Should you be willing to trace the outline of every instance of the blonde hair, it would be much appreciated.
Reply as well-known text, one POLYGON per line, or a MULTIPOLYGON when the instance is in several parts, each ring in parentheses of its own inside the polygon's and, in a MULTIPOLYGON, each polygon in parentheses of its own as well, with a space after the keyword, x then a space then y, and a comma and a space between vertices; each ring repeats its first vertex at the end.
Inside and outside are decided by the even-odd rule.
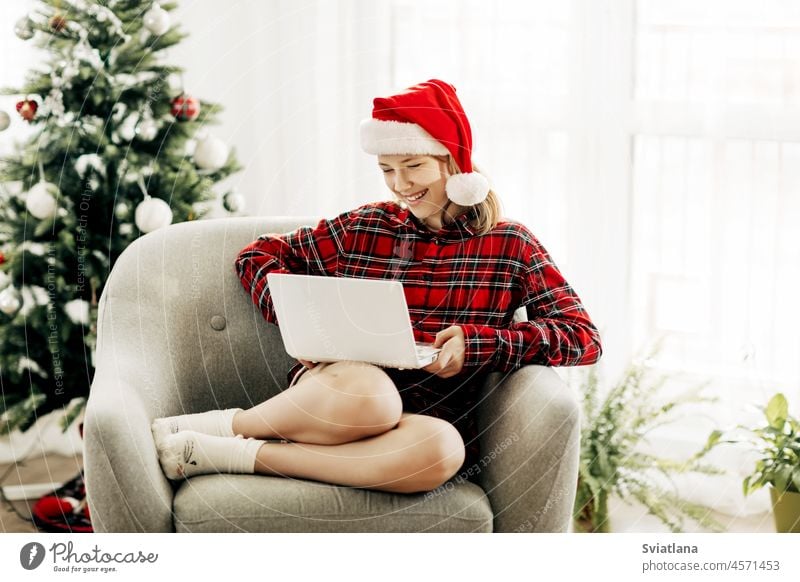
MULTIPOLYGON (((491 188, 486 198, 481 202, 473 206, 476 212, 477 216, 470 221, 470 225, 479 235, 488 233, 496 227, 502 215, 502 210, 499 198, 491 188)), ((447 161, 448 172, 452 175, 462 173, 456 162, 450 154, 445 156, 433 156, 443 161, 447 161)), ((473 162, 473 171, 480 173, 478 168, 473 162)))

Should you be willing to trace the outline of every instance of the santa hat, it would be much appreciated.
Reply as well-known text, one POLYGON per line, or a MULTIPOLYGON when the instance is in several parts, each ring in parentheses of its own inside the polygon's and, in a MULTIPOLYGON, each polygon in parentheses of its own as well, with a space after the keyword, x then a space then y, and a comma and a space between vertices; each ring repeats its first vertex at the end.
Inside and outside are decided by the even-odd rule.
POLYGON ((378 155, 408 154, 413 155, 451 155, 462 173, 449 176, 444 189, 449 199, 458 204, 468 206, 480 203, 487 197, 490 187, 487 179, 473 170, 471 158, 472 140, 470 125, 453 86, 438 79, 431 80, 415 85, 396 95, 374 98, 372 118, 361 121, 360 130, 362 148, 368 153, 378 155))

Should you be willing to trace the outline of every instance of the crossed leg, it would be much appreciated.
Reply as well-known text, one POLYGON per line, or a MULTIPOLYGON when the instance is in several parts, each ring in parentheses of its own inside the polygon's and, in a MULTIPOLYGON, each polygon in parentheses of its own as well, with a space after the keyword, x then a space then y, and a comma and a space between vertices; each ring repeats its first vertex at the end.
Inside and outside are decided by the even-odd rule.
POLYGON ((390 377, 379 367, 353 362, 339 362, 326 366, 319 366, 304 375, 297 384, 253 408, 235 413, 232 420, 221 411, 202 412, 200 424, 180 416, 154 420, 153 429, 160 462, 167 478, 174 479, 210 472, 256 473, 312 479, 335 484, 403 493, 429 491, 444 483, 456 473, 464 461, 465 449, 461 436, 452 424, 432 416, 402 412, 402 399, 390 377), (230 434, 230 429, 242 439, 215 435, 215 431, 230 434), (275 436, 284 439, 286 443, 262 442, 275 436), (227 428, 218 423, 230 422, 227 428))
POLYGON ((400 395, 389 376, 377 366, 355 362, 339 362, 324 366, 318 366, 303 375, 297 384, 261 404, 240 413, 234 418, 234 433, 247 437, 288 439, 290 443, 265 443, 256 455, 255 472, 262 474, 312 479, 330 483, 402 493, 429 491, 444 483, 456 473, 464 461, 465 449, 461 436, 452 424, 432 416, 403 412, 400 395))
POLYGON ((443 484, 457 472, 464 460, 465 450, 461 436, 451 424, 443 420, 426 415, 403 413, 397 426, 383 433, 352 442, 335 445, 324 445, 293 442, 284 444, 268 443, 262 445, 256 456, 255 473, 303 478, 342 485, 400 493, 410 493, 430 491, 443 484))

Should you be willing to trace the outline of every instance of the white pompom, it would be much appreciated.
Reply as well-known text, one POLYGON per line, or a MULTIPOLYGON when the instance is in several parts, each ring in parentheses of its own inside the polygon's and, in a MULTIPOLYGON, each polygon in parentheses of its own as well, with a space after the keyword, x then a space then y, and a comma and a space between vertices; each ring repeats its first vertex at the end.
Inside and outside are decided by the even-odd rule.
POLYGON ((135 214, 135 223, 139 230, 145 233, 148 233, 168 225, 172 223, 173 214, 168 204, 162 199, 150 197, 142 202, 136 207, 135 214))
POLYGON ((143 18, 144 26, 153 34, 157 36, 164 34, 170 28, 170 17, 168 12, 161 8, 158 4, 154 4, 152 8, 146 12, 143 18))
POLYGON ((58 187, 51 183, 44 181, 40 181, 31 188, 26 197, 26 208, 31 215, 40 220, 44 220, 52 217, 55 213, 57 205, 56 202, 56 197, 59 193, 58 187))
POLYGON ((490 187, 488 180, 482 175, 476 172, 451 175, 447 180, 445 188, 448 198, 459 205, 466 206, 471 206, 479 203, 487 198, 490 187))
POLYGON ((194 159, 195 163, 199 168, 207 170, 215 171, 223 167, 228 160, 229 152, 228 146, 220 139, 213 137, 207 137, 197 143, 194 152, 194 159))

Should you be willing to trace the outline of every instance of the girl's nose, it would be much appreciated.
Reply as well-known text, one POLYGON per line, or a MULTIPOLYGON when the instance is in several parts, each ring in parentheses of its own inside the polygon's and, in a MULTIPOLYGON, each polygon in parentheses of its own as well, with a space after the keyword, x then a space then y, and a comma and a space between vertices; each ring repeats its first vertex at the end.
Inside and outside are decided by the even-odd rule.
POLYGON ((393 173, 395 174, 394 183, 395 191, 401 192, 407 189, 410 183, 405 176, 405 172, 397 170, 393 173))

